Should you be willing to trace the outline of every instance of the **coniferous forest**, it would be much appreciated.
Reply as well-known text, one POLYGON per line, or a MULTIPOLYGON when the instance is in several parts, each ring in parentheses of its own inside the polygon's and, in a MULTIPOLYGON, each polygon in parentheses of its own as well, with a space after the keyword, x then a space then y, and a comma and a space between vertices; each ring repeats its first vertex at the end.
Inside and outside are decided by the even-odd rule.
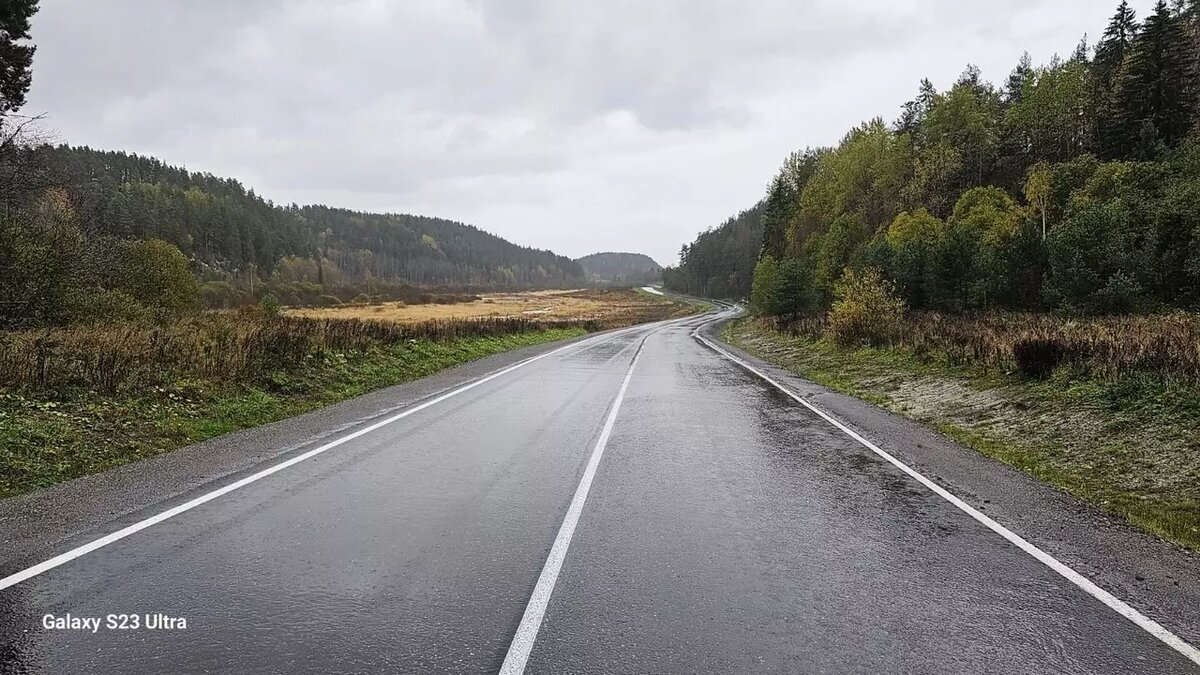
POLYGON ((1140 17, 1123 1, 1096 44, 1084 40, 1065 57, 1036 66, 1026 53, 1000 85, 989 82, 971 65, 948 90, 940 91, 926 79, 892 122, 877 117, 850 130, 836 147, 812 148, 788 155, 759 205, 684 246, 680 265, 664 273, 669 287, 692 293, 751 299, 760 314, 792 316, 829 307, 844 276, 870 268, 910 308, 956 312, 991 309, 1118 313, 1196 307, 1200 300, 1200 1, 1158 2, 1149 16, 1140 17))
POLYGON ((81 308, 118 304, 130 298, 143 305, 170 307, 171 269, 184 287, 180 292, 189 296, 187 277, 197 281, 199 300, 211 306, 234 306, 271 290, 289 304, 310 302, 322 297, 368 295, 405 287, 540 288, 582 284, 585 275, 577 263, 551 252, 518 246, 474 227, 442 219, 409 215, 364 213, 323 206, 275 205, 234 180, 172 167, 150 157, 64 146, 13 144, 5 148, 7 172, 27 189, 5 192, 10 217, 4 220, 0 257, 5 267, 2 312, 10 324, 69 321, 81 308), (146 268, 159 271, 147 280, 146 268))

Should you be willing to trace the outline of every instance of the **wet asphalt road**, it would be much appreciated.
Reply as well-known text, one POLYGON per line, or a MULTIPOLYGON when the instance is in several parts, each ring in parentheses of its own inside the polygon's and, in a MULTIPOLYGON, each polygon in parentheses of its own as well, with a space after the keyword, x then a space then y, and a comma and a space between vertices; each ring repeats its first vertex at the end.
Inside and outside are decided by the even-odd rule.
MULTIPOLYGON (((497 672, 634 354, 641 351, 524 672, 548 673, 721 672, 888 673, 1193 673, 1193 664, 790 399, 690 337, 700 318, 597 338, 544 358, 0 592, 0 660, 6 672, 198 673, 203 672, 497 672), (45 613, 88 617, 156 613, 186 618, 187 630, 46 630, 40 626, 45 613)), ((106 532, 154 514, 154 509, 129 515, 106 532)))

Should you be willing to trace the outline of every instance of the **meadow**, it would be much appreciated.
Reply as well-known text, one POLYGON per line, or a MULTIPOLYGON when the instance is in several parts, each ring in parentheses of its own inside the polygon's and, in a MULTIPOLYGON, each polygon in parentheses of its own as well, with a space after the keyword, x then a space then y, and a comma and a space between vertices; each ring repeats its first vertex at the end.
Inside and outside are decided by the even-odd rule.
POLYGON ((654 297, 623 289, 586 289, 582 290, 551 290, 481 294, 457 299, 453 302, 438 302, 415 304, 398 301, 369 304, 354 304, 317 308, 298 308, 287 311, 288 315, 316 319, 349 319, 380 320, 404 323, 416 323, 433 320, 453 320, 483 318, 498 319, 565 320, 611 322, 632 322, 643 316, 657 316, 667 309, 679 305, 667 297, 654 297))
MULTIPOLYGON (((509 350, 583 335, 591 332, 692 313, 695 307, 667 299, 647 299, 628 291, 593 291, 571 295, 561 312, 480 316, 465 302, 442 306, 433 317, 393 319, 400 307, 343 306, 343 313, 303 316, 254 304, 235 311, 206 311, 154 321, 112 321, 0 332, 0 498, 166 452, 207 438, 289 417, 381 388, 423 377, 453 366, 509 350)), ((544 294, 531 294, 541 307, 544 294)))

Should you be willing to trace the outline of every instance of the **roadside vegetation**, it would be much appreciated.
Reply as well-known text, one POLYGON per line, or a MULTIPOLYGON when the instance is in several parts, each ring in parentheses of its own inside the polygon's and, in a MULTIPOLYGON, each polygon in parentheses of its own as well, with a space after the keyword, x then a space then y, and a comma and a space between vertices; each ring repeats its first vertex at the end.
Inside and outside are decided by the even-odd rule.
POLYGON ((636 289, 583 289, 579 290, 552 290, 521 292, 492 292, 464 298, 455 297, 456 302, 438 302, 416 305, 400 302, 386 302, 367 305, 350 304, 325 308, 299 308, 286 310, 288 315, 315 318, 354 318, 412 323, 438 319, 491 318, 526 318, 544 320, 578 320, 625 323, 638 323, 645 317, 659 318, 684 306, 670 298, 645 294, 636 289))
POLYGON ((756 317, 731 327, 726 337, 736 344, 839 390, 877 401, 1174 541, 1196 548, 1200 540, 1200 225, 1200 1, 1159 2, 1141 19, 1122 1, 1096 44, 1086 42, 1038 66, 1026 54, 998 87, 972 65, 945 91, 925 79, 891 124, 878 117, 852 128, 836 146, 795 151, 786 158, 760 203, 683 247, 680 266, 663 270, 666 287, 682 292, 748 300, 756 317))
POLYGON ((508 350, 582 335, 588 332, 683 315, 695 311, 693 306, 663 298, 647 298, 628 291, 588 292, 592 302, 608 302, 607 311, 591 311, 571 317, 527 316, 480 317, 468 313, 462 317, 414 321, 289 317, 273 304, 249 306, 235 312, 153 313, 150 317, 89 322, 0 332, 0 498, 162 453, 211 437, 285 418, 388 386, 423 377, 452 366, 508 350))
POLYGON ((442 322, 417 328, 360 323, 208 317, 165 328, 98 327, 41 336, 4 336, 21 349, 4 351, 3 384, 0 388, 0 498, 141 459, 222 434, 274 421, 503 351, 584 334, 589 326, 515 321, 442 322))
POLYGON ((1017 467, 1107 512, 1183 546, 1200 551, 1200 385, 1195 374, 1200 320, 1193 316, 1152 319, 1107 318, 1055 324, 1045 316, 993 314, 955 320, 943 316, 913 314, 891 329, 891 339, 839 344, 830 323, 816 318, 789 324, 766 318, 748 318, 725 326, 722 337, 730 343, 829 388, 864 399, 922 423, 987 456, 1017 467), (1021 357, 1023 344, 1066 345, 1052 370, 1042 358, 1021 357))

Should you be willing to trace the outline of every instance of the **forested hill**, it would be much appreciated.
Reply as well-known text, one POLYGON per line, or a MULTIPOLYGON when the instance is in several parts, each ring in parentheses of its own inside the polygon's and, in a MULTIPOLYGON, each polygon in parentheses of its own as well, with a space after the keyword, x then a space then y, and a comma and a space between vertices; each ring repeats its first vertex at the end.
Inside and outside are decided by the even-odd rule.
POLYGON ((1082 43, 1046 64, 1035 65, 1026 54, 997 86, 972 65, 944 92, 925 79, 891 124, 878 117, 852 128, 837 146, 791 153, 769 185, 761 211, 763 236, 757 246, 747 239, 752 228, 731 224, 703 234, 684 250, 681 269, 666 273, 668 285, 691 293, 743 295, 754 267, 753 295, 760 313, 793 315, 828 308, 844 279, 878 277, 910 307, 954 312, 999 309, 1119 312, 1200 307, 1200 0, 1159 1, 1147 16, 1139 19, 1126 1, 1119 4, 1097 44, 1082 43))
POLYGON ((519 246, 472 226, 437 218, 409 215, 364 213, 322 206, 280 206, 263 199, 237 181, 167 165, 156 158, 61 145, 36 148, 31 162, 46 172, 49 183, 64 188, 76 210, 79 226, 89 238, 163 239, 179 248, 193 263, 198 273, 207 280, 244 279, 252 275, 264 280, 278 274, 293 281, 357 284, 370 280, 399 281, 423 285, 482 285, 539 287, 578 284, 586 279, 578 263, 548 251, 519 246))
POLYGON ((585 256, 576 260, 590 279, 607 283, 646 283, 660 278, 662 267, 650 257, 643 254, 619 252, 603 252, 585 256))
POLYGON ((729 219, 719 226, 701 233, 694 242, 682 248, 680 266, 665 269, 663 273, 664 282, 669 288, 698 296, 742 299, 749 297, 754 267, 762 245, 764 205, 761 203, 729 219))

